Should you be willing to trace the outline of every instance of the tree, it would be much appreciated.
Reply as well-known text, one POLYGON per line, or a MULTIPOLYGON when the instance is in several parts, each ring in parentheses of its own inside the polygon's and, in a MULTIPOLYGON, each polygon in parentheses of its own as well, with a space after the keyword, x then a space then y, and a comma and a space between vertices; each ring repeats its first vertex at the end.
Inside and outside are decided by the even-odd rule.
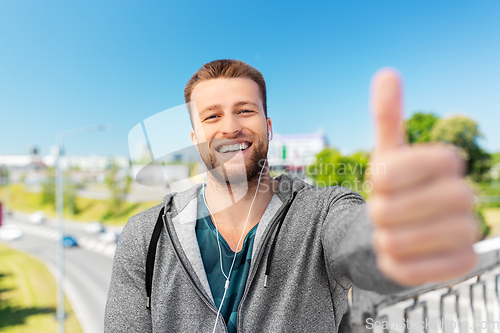
POLYGON ((416 112, 418 113, 413 114, 412 117, 405 122, 406 133, 407 139, 409 144, 427 142, 431 140, 431 132, 433 128, 438 121, 439 117, 432 113, 416 112))
MULTIPOLYGON (((41 184, 41 199, 40 203, 43 205, 47 205, 55 207, 56 203, 56 191, 55 168, 47 168, 46 173, 46 177, 41 184)), ((71 181, 69 177, 65 177, 63 181, 64 202, 64 206, 67 211, 68 209, 70 214, 77 214, 79 210, 76 203, 76 192, 79 186, 71 181)))
POLYGON ((368 152, 360 151, 348 156, 342 155, 337 149, 331 148, 326 148, 317 154, 314 163, 308 166, 306 171, 308 176, 312 179, 317 186, 322 187, 334 186, 339 185, 350 189, 356 192, 367 193, 372 189, 364 187, 365 172, 367 167, 369 156, 368 152))
POLYGON ((467 164, 467 172, 475 182, 482 181, 486 177, 487 173, 491 166, 491 156, 481 148, 477 141, 482 135, 476 122, 468 117, 460 115, 455 115, 438 121, 434 126, 431 132, 431 140, 439 142, 449 143, 459 147, 463 154, 467 164))
POLYGON ((120 177, 119 172, 120 170, 118 165, 113 161, 108 168, 106 177, 105 182, 107 185, 110 192, 110 196, 108 200, 108 205, 107 209, 102 218, 105 220, 112 217, 116 217, 123 213, 123 205, 125 201, 126 197, 130 190, 132 179, 127 173, 124 177, 120 177))
POLYGON ((47 168, 46 173, 46 177, 44 180, 41 185, 41 204, 44 205, 48 204, 54 206, 55 208, 55 169, 53 168, 47 168))
POLYGON ((480 240, 484 240, 491 232, 491 227, 487 224, 484 216, 483 207, 479 206, 478 206, 475 211, 476 218, 478 222, 479 234, 480 240))
POLYGON ((500 163, 500 152, 496 153, 491 155, 491 161, 492 165, 496 165, 500 163))

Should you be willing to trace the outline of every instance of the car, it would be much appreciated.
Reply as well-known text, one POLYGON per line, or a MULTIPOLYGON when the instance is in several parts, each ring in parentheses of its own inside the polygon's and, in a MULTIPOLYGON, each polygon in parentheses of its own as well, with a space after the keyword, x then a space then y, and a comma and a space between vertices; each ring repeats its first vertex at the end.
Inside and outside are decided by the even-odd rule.
POLYGON ((29 220, 31 223, 40 224, 44 222, 45 222, 46 218, 45 212, 41 211, 38 211, 30 215, 29 220))
POLYGON ((97 234, 103 232, 105 229, 103 225, 100 222, 96 221, 94 222, 88 223, 84 228, 87 233, 92 234, 97 234))
POLYGON ((21 237, 23 233, 20 229, 15 226, 11 225, 5 225, 1 227, 0 228, 0 240, 7 241, 11 241, 17 239, 21 237))
POLYGON ((111 243, 115 243, 118 241, 119 235, 116 233, 110 230, 105 230, 101 232, 100 232, 98 236, 98 239, 102 241, 111 243))
POLYGON ((63 239, 63 243, 64 247, 71 247, 78 246, 77 240, 72 236, 68 235, 64 235, 63 239))

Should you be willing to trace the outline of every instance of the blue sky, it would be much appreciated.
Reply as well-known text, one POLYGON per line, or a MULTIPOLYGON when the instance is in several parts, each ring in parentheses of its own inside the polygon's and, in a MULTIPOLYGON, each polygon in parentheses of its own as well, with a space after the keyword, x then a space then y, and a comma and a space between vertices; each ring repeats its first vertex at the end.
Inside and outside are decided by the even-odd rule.
POLYGON ((206 62, 219 58, 235 58, 248 62, 264 74, 268 88, 268 114, 272 118, 275 132, 284 134, 313 132, 322 127, 332 146, 352 151, 372 148, 374 131, 369 109, 369 86, 372 75, 381 67, 392 66, 401 71, 405 86, 405 117, 417 110, 433 111, 442 117, 460 112, 478 121, 485 138, 481 143, 490 152, 500 152, 500 2, 496 1, 364 1, 301 2, 255 1, 232 2, 155 1, 4 1, 0 2, 0 154, 24 154, 30 145, 37 145, 43 154, 47 154, 59 131, 95 124, 110 124, 114 128, 111 132, 89 134, 67 140, 66 150, 69 155, 81 154, 128 155, 128 133, 138 122, 159 112, 183 104, 183 87, 192 74, 206 62))

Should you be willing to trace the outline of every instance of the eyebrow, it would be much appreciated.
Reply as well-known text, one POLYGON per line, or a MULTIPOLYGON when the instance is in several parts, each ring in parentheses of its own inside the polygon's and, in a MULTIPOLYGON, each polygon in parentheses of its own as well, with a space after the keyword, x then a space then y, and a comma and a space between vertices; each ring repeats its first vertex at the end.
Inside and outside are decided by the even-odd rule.
POLYGON ((256 103, 249 101, 240 101, 234 104, 235 108, 236 107, 244 105, 252 105, 258 108, 258 105, 256 103))
POLYGON ((210 106, 209 106, 205 108, 202 110, 201 110, 200 114, 202 114, 206 112, 211 111, 215 109, 219 109, 221 108, 220 104, 215 104, 210 106))
MULTIPOLYGON (((233 107, 237 107, 245 105, 252 105, 258 108, 259 107, 256 103, 249 101, 239 101, 234 104, 233 107)), ((214 104, 203 109, 200 113, 200 114, 217 109, 221 109, 221 105, 219 104, 214 104)))

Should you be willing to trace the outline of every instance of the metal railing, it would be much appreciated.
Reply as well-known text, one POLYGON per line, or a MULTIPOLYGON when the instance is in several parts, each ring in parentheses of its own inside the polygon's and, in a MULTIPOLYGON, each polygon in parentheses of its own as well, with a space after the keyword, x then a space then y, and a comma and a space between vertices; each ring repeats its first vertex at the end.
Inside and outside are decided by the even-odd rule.
POLYGON ((500 239, 491 239, 475 244, 478 255, 478 265, 469 273, 452 281, 413 288, 397 294, 383 295, 353 287, 350 297, 348 310, 341 322, 339 333, 366 333, 370 332, 397 333, 407 332, 442 333, 500 333, 500 239))

